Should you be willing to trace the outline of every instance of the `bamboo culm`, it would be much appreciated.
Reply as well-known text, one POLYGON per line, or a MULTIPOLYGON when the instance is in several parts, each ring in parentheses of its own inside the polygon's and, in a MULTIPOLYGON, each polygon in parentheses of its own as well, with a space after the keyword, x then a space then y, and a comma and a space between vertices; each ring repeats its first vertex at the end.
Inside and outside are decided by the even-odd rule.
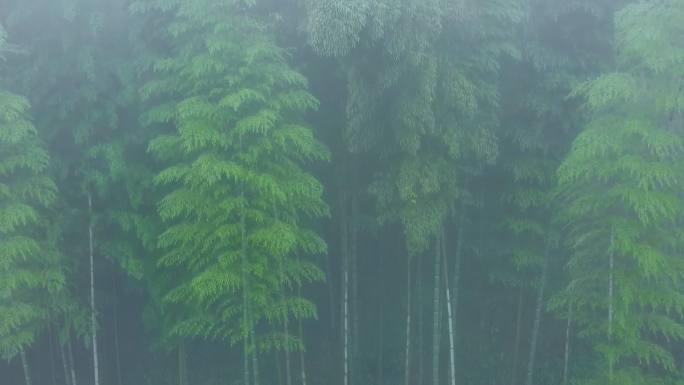
POLYGON ((406 296, 407 300, 406 319, 405 344, 405 360, 404 377, 405 385, 410 385, 411 349, 411 302, 412 297, 411 282, 412 282, 411 277, 411 261, 412 259, 410 255, 407 258, 407 292, 406 296))
POLYGON ((447 311, 448 323, 449 345, 450 380, 449 385, 456 385, 455 354, 454 335, 453 322, 453 318, 451 297, 449 283, 448 271, 446 262, 446 258, 443 259, 444 266, 443 267, 445 284, 446 298, 447 311))
POLYGON ((544 299, 544 294, 548 269, 548 261, 549 243, 547 240, 547 245, 543 257, 544 258, 536 302, 534 323, 531 337, 527 372, 526 385, 533 385, 533 379, 535 364, 536 352, 541 321, 542 310, 544 299))
POLYGON ((25 352, 24 348, 21 348, 20 353, 21 362, 23 370, 25 385, 32 385, 29 366, 25 352))
POLYGON ((434 273, 433 313, 433 317, 432 360, 432 385, 439 385, 439 361, 440 319, 440 278, 441 254, 442 248, 441 243, 443 240, 440 232, 436 237, 435 248, 434 273))
POLYGON ((92 200, 92 196, 88 192, 88 202, 89 224, 88 228, 89 242, 90 272, 90 310, 92 346, 94 378, 94 384, 99 385, 99 366, 97 340, 97 327, 95 299, 95 292, 94 288, 95 284, 94 275, 94 257, 93 234, 92 200))

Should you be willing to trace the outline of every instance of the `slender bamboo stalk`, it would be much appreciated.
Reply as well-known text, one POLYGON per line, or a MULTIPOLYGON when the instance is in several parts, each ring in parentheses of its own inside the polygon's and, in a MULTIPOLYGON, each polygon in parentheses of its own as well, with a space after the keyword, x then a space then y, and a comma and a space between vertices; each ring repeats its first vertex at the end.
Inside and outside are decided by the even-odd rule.
POLYGON ((432 346, 433 350, 432 355, 432 385, 439 385, 439 358, 440 324, 440 273, 442 244, 441 230, 436 239, 435 246, 434 273, 433 311, 433 333, 432 346))
POLYGON ((341 191, 339 200, 340 212, 340 241, 342 264, 342 293, 343 299, 342 303, 343 351, 343 385, 349 385, 350 381, 349 361, 350 357, 350 330, 349 297, 350 286, 349 281, 349 260, 348 249, 349 243, 348 230, 348 226, 346 214, 346 197, 344 191, 341 191))
POLYGON ((20 356, 24 375, 25 385, 32 385, 28 361, 26 356, 25 351, 22 347, 20 351, 20 356))
POLYGON ((65 385, 71 385, 70 380, 68 372, 68 368, 67 359, 64 347, 64 344, 58 341, 60 358, 61 359, 64 373, 64 379, 65 385))
MULTIPOLYGON (((284 357, 285 355, 285 369, 286 385, 292 385, 291 367, 290 350, 287 342, 285 345, 284 357)), ((288 338, 289 332, 289 327, 288 316, 286 315, 284 319, 283 326, 285 338, 288 338)))
POLYGON ((449 339, 450 379, 450 385, 456 385, 455 351, 453 321, 452 306, 449 282, 448 271, 446 262, 446 258, 443 258, 444 264, 443 268, 445 281, 446 301, 447 306, 448 328, 449 339))
POLYGON ((188 385, 189 383, 187 363, 187 359, 186 346, 185 341, 181 340, 178 345, 178 367, 179 385, 188 385))
POLYGON ((358 235, 358 209, 357 194, 355 190, 356 180, 356 167, 352 167, 352 187, 353 189, 351 197, 351 217, 349 223, 350 229, 349 233, 350 239, 351 285, 351 339, 350 382, 353 385, 357 383, 358 361, 360 342, 360 336, 358 304, 359 300, 358 293, 359 288, 358 271, 358 255, 357 251, 358 235))
MULTIPOLYGON (((303 326, 303 322, 300 317, 298 320, 298 328, 300 341, 302 342, 302 347, 299 351, 300 365, 300 373, 301 385, 307 385, 307 381, 305 361, 304 336, 303 326)), ((301 284, 298 287, 298 296, 301 297, 301 284)))
POLYGON ((259 385, 259 374, 258 355, 258 351, 257 347, 254 326, 251 331, 252 358, 252 365, 254 385, 259 385))
POLYGON ((251 323, 249 319, 248 302, 248 290, 247 267, 247 248, 245 215, 243 210, 240 215, 241 239, 241 268, 243 291, 243 305, 243 339, 243 369, 244 385, 250 385, 250 369, 249 364, 250 348, 249 338, 251 333, 251 323))
POLYGON ((416 283, 417 287, 416 294, 417 299, 416 303, 417 321, 417 336, 418 340, 417 355, 418 360, 417 385, 423 384, 424 376, 424 329, 425 331, 424 322, 424 308, 422 299, 423 291, 423 259, 417 259, 416 264, 417 264, 416 275, 416 283))
POLYGON ((91 328, 92 346, 94 378, 94 384, 99 385, 99 367, 97 341, 97 328, 95 298, 95 292, 94 288, 95 284, 94 273, 94 262, 93 239, 93 228, 92 205, 92 197, 89 191, 88 193, 88 202, 89 224, 88 228, 89 244, 90 270, 90 298, 91 328))
POLYGON ((517 380, 518 366, 520 348, 521 336, 522 315, 523 305, 524 292, 522 284, 521 284, 519 289, 517 305, 516 324, 514 346, 513 346, 511 378, 510 385, 515 385, 517 380))
POLYGON ((112 281, 112 288, 114 297, 113 304, 113 328, 114 338, 115 358, 115 362, 117 381, 117 385, 123 385, 121 366, 120 351, 119 338, 118 315, 118 310, 117 303, 118 299, 117 290, 116 278, 114 269, 112 269, 111 277, 112 281))
POLYGON ((571 304, 569 307, 569 311, 566 328, 565 342, 564 359, 563 381, 563 385, 567 385, 568 380, 569 368, 570 343, 570 336, 571 326, 573 315, 573 308, 571 304))
POLYGON ((75 364, 73 352, 72 347, 70 332, 70 325, 67 330, 67 346, 69 358, 69 363, 71 378, 71 385, 77 385, 77 378, 75 368, 75 364))
POLYGON ((410 371, 411 365, 411 351, 410 347, 411 343, 411 301, 412 297, 411 282, 412 282, 411 275, 411 269, 412 271, 411 262, 412 259, 410 255, 407 258, 407 292, 406 296, 407 300, 406 321, 405 342, 405 362, 404 375, 405 385, 410 385, 411 381, 410 371))
POLYGON ((56 379, 55 362, 54 351, 53 336, 51 323, 48 322, 48 333, 49 351, 50 361, 51 377, 51 381, 53 385, 56 385, 56 379))
POLYGON ((378 302, 378 307, 379 311, 378 316, 378 329, 377 333, 378 337, 378 355, 377 378, 378 378, 377 385, 384 385, 384 313, 384 258, 385 248, 384 243, 381 238, 379 241, 379 252, 378 273, 379 279, 378 302))
POLYGON ((538 291, 535 312, 535 316, 530 344, 530 347, 526 381, 526 385, 533 385, 533 378, 535 365, 536 351, 538 343, 538 338, 540 327, 542 310, 544 299, 544 294, 548 269, 548 258, 549 244, 547 240, 546 250, 543 257, 544 258, 538 291))
MULTIPOLYGON (((611 230, 609 257, 609 274, 608 297, 609 308, 608 309, 608 335, 609 343, 612 343, 614 308, 613 310, 614 293, 614 227, 611 230)), ((609 374, 608 372, 609 385, 612 385, 614 367, 613 358, 609 356, 609 374)))
MULTIPOLYGON (((453 344, 452 348, 454 357, 454 371, 456 371, 458 362, 455 361, 455 347, 458 342, 458 324, 459 295, 460 289, 461 264, 465 239, 464 235, 465 229, 466 216, 465 205, 462 200, 457 233, 457 239, 454 256, 453 277, 453 282, 451 286, 446 286, 451 288, 451 300, 448 300, 451 305, 453 314, 449 323, 449 327, 453 330, 453 344)), ((443 254, 446 260, 446 242, 443 240, 443 254)), ((448 264, 445 264, 446 272, 448 269, 448 264)))

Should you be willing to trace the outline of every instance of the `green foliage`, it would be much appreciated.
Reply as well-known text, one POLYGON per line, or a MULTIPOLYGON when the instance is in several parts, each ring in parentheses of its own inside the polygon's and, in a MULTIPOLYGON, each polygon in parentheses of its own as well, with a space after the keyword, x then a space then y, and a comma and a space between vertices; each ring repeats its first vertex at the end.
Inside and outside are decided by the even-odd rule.
POLYGON ((575 139, 572 149, 558 171, 561 198, 565 207, 561 217, 570 227, 569 238, 574 252, 569 264, 572 281, 560 304, 576 307, 583 335, 593 339, 596 351, 602 359, 593 378, 594 383, 669 383, 678 372, 670 345, 684 337, 681 316, 684 306, 681 290, 684 266, 681 262, 681 219, 684 208, 681 191, 683 146, 680 127, 676 125, 684 110, 671 102, 664 110, 662 100, 679 97, 681 86, 664 79, 682 79, 680 66, 664 68, 662 64, 678 58, 684 50, 679 40, 664 50, 653 51, 645 42, 660 34, 676 39, 682 36, 680 24, 670 19, 670 13, 678 14, 682 2, 642 2, 627 6, 616 15, 618 45, 617 70, 578 86, 573 95, 583 96, 591 118, 583 132, 575 139), (609 284, 614 286, 614 294, 609 297, 609 284), (614 259, 614 267, 608 263, 614 259))
MULTIPOLYGON (((150 106, 143 118, 146 123, 160 125, 167 131, 150 141, 149 151, 156 155, 165 167, 154 179, 164 193, 157 210, 165 226, 157 245, 163 251, 158 264, 179 275, 163 299, 170 305, 181 305, 188 310, 175 321, 174 334, 227 340, 233 344, 247 337, 262 323, 277 325, 286 318, 314 318, 317 312, 311 302, 290 294, 296 286, 323 279, 318 267, 298 256, 325 252, 325 243, 306 226, 309 220, 328 215, 327 207, 322 198, 322 185, 303 168, 303 163, 328 159, 328 152, 301 120, 302 113, 317 107, 317 100, 306 91, 307 83, 304 77, 290 68, 286 61, 287 55, 272 43, 269 36, 236 6, 225 2, 208 0, 193 3, 143 2, 133 4, 135 11, 155 12, 161 26, 159 41, 174 41, 172 49, 162 52, 150 67, 154 76, 140 91, 150 106)), ((259 350, 302 346, 293 336, 260 333, 259 350)))
POLYGON ((28 117, 29 104, 26 99, 0 89, 0 315, 0 357, 10 360, 34 342, 36 334, 44 327, 54 300, 64 287, 64 277, 61 271, 58 255, 46 239, 46 224, 44 220, 44 208, 55 200, 56 186, 46 174, 49 158, 39 142, 36 131, 28 117))

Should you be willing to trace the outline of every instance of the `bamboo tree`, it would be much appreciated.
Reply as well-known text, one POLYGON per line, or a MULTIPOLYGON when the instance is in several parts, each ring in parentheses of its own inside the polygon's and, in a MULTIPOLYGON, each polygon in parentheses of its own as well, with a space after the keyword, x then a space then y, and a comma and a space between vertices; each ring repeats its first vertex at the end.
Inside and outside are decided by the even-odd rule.
POLYGON ((680 85, 670 80, 682 78, 681 65, 671 66, 673 62, 681 63, 684 58, 677 19, 684 11, 678 2, 643 2, 629 5, 615 14, 616 53, 612 70, 575 88, 572 96, 581 97, 590 119, 558 171, 560 184, 559 195, 565 207, 561 217, 571 230, 568 235, 573 251, 569 264, 572 279, 566 294, 553 304, 558 308, 572 307, 577 330, 590 339, 596 355, 596 366, 583 380, 588 383, 630 384, 673 381, 677 377, 671 345, 666 340, 678 341, 684 338, 684 326, 670 311, 683 307, 678 290, 682 267, 675 256, 682 247, 679 238, 666 235, 679 232, 679 217, 683 207, 679 184, 682 170, 675 165, 684 154, 679 129, 672 125, 673 117, 683 115, 679 103, 680 85), (598 286, 605 294, 598 298, 593 295, 598 286), (598 309, 606 315, 597 320, 593 315, 598 309), (654 335, 667 335, 665 341, 654 335), (653 36, 661 36, 655 45, 653 36))
POLYGON ((20 352, 21 361, 23 370, 25 385, 32 385, 32 381, 31 379, 29 366, 28 362, 24 349, 22 348, 20 352))
POLYGON ((87 196, 88 210, 88 244, 90 267, 90 320, 92 352, 93 360, 94 382, 95 385, 99 385, 99 369, 97 341, 97 324, 96 317, 95 294, 94 262, 93 239, 93 225, 92 202, 92 197, 89 192, 87 196))
POLYGON ((412 258, 409 253, 407 256, 407 268, 406 285, 407 289, 406 300, 406 311, 405 334, 405 339, 404 384, 409 385, 411 382, 411 329, 411 321, 412 315, 411 306, 412 292, 411 288, 412 284, 412 279, 411 272, 412 268, 411 264, 412 258))
POLYGON ((544 258, 542 270, 538 283, 537 294, 534 317, 534 321, 531 334, 530 343, 528 363, 526 377, 526 385, 533 385, 534 373, 536 358, 536 354, 538 343, 543 308, 545 303, 544 296, 546 285, 548 270, 548 253, 549 247, 547 242, 546 250, 544 253, 544 258))
POLYGON ((281 288, 323 279, 323 274, 313 263, 293 256, 321 253, 327 249, 321 238, 305 225, 307 220, 327 216, 328 210, 322 199, 322 185, 303 168, 306 162, 325 160, 329 155, 327 149, 313 137, 312 129, 301 123, 302 113, 317 107, 317 100, 306 91, 307 79, 289 67, 284 52, 274 45, 271 35, 240 5, 212 0, 203 0, 188 9, 183 1, 134 3, 133 10, 145 14, 156 11, 151 15, 163 28, 151 38, 173 43, 169 52, 157 52, 156 64, 159 70, 143 88, 142 94, 150 105, 143 120, 165 132, 150 142, 149 149, 164 166, 156 178, 157 185, 165 192, 159 203, 159 215, 165 224, 157 246, 164 252, 158 260, 161 267, 184 273, 163 296, 166 304, 188 307, 174 322, 172 333, 179 336, 197 336, 226 341, 232 345, 242 341, 248 358, 245 365, 244 382, 259 385, 259 354, 266 351, 300 348, 302 343, 294 336, 279 332, 284 318, 312 318, 317 314, 314 304, 281 288), (175 34, 179 25, 186 29, 179 37, 175 34))
MULTIPOLYGON (((0 277, 0 357, 10 361, 20 355, 27 385, 31 383, 26 351, 34 343, 36 336, 50 321, 49 316, 56 313, 56 299, 63 295, 64 279, 59 255, 47 236, 46 210, 56 199, 56 186, 47 173, 49 158, 28 115, 29 104, 26 99, 4 90, 0 83, 0 277)), ((0 55, 3 55, 6 44, 4 31, 0 25, 0 55)), ((4 84, 4 76, 0 82, 4 84)))
POLYGON ((434 270, 433 305, 433 325, 432 348, 432 381, 433 385, 439 385, 439 363, 440 341, 440 290, 441 292, 440 279, 441 273, 440 271, 442 255, 442 242, 444 242, 442 233, 437 234, 435 244, 434 270))
POLYGON ((450 385, 456 385, 455 353, 454 328, 454 316, 452 312, 452 306, 451 289, 449 285, 448 268, 446 258, 444 258, 442 267, 444 276, 446 297, 447 315, 449 343, 449 353, 450 385))
POLYGON ((572 316, 572 307, 569 308, 567 323, 566 326, 565 340, 564 355, 563 380, 563 385, 567 385, 569 376, 569 369, 570 347, 571 330, 572 316))

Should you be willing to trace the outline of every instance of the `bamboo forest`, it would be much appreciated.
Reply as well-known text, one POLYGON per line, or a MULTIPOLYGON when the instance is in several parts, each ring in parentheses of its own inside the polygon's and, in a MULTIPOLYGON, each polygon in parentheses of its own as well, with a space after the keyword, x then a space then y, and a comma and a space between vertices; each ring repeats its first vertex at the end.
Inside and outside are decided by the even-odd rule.
POLYGON ((684 385, 684 0, 0 0, 0 385, 684 385))

